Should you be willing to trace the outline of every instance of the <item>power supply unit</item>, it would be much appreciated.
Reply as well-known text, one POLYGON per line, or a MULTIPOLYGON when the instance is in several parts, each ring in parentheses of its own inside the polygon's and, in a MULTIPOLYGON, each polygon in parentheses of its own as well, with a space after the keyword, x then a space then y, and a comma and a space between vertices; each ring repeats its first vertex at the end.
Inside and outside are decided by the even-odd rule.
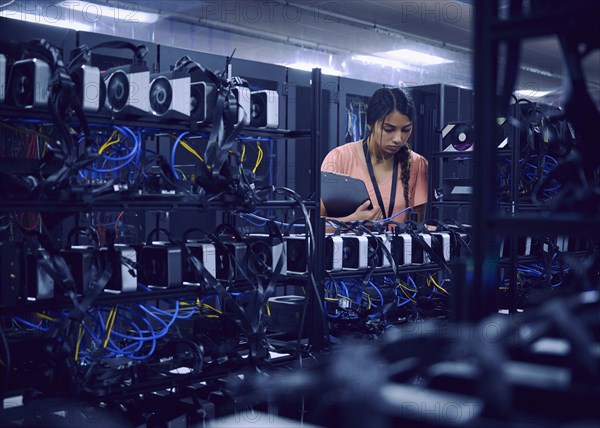
POLYGON ((276 332, 287 333, 297 333, 300 329, 301 320, 304 306, 305 304, 305 296, 289 295, 284 296, 278 296, 269 298, 268 302, 269 306, 271 321, 270 319, 269 329, 276 332))

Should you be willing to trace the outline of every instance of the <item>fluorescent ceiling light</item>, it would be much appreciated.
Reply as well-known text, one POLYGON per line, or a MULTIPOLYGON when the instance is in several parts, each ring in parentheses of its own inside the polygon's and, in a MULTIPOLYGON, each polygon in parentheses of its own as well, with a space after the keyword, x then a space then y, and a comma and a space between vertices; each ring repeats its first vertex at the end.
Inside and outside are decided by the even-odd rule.
POLYGON ((401 50, 396 50, 376 53, 375 55, 387 58, 399 60, 405 63, 415 64, 422 65, 434 65, 454 62, 438 56, 431 55, 416 51, 408 49, 399 49, 401 50))
POLYGON ((69 19, 60 19, 60 15, 49 16, 45 16, 41 14, 33 14, 25 13, 15 10, 8 9, 0 11, 0 17, 18 20, 33 23, 52 26, 80 31, 92 31, 94 27, 90 24, 77 22, 69 19))
POLYGON ((517 90, 515 91, 515 95, 520 98, 540 98, 545 96, 551 93, 553 91, 544 91, 525 89, 523 90, 517 90))
POLYGON ((81 12, 83 19, 93 22, 97 22, 102 21, 106 23, 112 22, 116 24, 121 23, 127 24, 130 23, 154 23, 159 19, 160 15, 156 13, 152 13, 142 12, 135 9, 137 4, 133 2, 122 2, 125 5, 130 5, 135 8, 129 9, 116 7, 120 2, 111 2, 104 5, 85 1, 73 0, 69 0, 58 3, 57 5, 73 13, 72 11, 77 11, 81 12))
POLYGON ((365 63, 390 67, 397 69, 417 70, 414 67, 397 60, 389 59, 376 56, 366 55, 353 55, 351 59, 365 63))
POLYGON ((330 67, 322 67, 318 65, 306 63, 294 63, 285 65, 286 67, 305 71, 312 71, 313 68, 320 68, 322 74, 330 75, 335 76, 341 76, 343 73, 340 71, 330 67))

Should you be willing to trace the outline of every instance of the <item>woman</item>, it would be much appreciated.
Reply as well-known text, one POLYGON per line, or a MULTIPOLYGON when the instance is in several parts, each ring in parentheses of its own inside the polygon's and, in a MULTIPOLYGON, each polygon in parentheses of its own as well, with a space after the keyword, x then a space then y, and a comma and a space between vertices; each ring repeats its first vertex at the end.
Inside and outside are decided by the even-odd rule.
MULTIPOLYGON (((322 171, 345 174, 364 181, 372 203, 373 209, 368 209, 371 203, 367 201, 353 213, 335 220, 347 222, 363 220, 378 220, 391 218, 398 223, 408 219, 410 210, 402 211, 412 206, 412 212, 416 214, 417 221, 423 221, 428 194, 428 163, 426 159, 410 149, 409 140, 413 130, 416 113, 414 104, 410 96, 400 88, 382 88, 375 91, 368 104, 366 117, 368 128, 367 137, 362 140, 345 144, 334 149, 326 155, 321 167, 322 171)), ((325 206, 321 202, 321 215, 328 218, 325 206)))

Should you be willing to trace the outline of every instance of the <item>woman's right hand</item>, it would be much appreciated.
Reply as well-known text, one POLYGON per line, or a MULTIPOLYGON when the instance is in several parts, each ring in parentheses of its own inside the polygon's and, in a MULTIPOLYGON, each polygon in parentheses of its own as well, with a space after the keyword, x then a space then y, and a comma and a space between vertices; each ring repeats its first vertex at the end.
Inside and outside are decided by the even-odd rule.
POLYGON ((382 215, 380 207, 376 206, 370 209, 368 205, 371 205, 371 201, 367 200, 357 208, 355 212, 349 216, 349 221, 362 221, 367 220, 374 221, 382 219, 382 215))

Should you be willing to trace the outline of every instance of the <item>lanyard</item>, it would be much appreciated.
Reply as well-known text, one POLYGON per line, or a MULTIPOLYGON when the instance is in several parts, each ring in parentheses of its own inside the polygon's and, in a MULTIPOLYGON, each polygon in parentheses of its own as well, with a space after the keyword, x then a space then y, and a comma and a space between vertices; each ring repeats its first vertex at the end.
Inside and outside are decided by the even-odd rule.
POLYGON ((383 214, 383 219, 388 218, 388 213, 390 217, 392 214, 395 202, 398 172, 398 163, 395 155, 394 159, 391 192, 390 197, 389 212, 386 214, 381 194, 374 172, 369 151, 367 145, 366 138, 363 141, 363 149, 366 161, 367 166, 378 202, 383 214))

